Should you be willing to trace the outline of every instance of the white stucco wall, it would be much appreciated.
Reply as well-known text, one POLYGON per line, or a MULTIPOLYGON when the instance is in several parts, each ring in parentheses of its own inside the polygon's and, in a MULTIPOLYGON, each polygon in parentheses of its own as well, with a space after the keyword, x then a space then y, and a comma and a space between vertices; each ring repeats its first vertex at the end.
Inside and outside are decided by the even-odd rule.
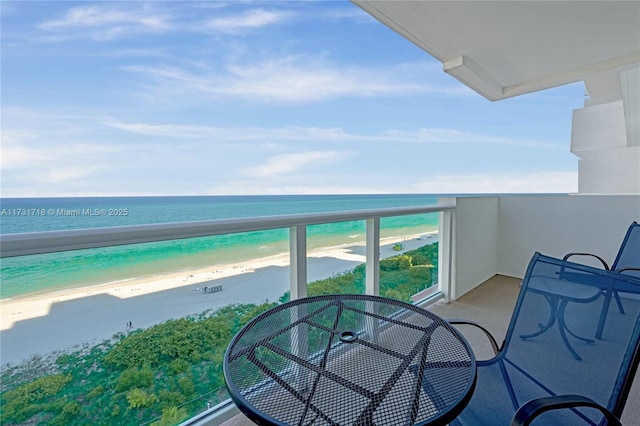
POLYGON ((537 251, 547 255, 562 258, 566 253, 579 251, 597 254, 609 263, 613 261, 627 229, 634 220, 640 222, 640 195, 577 195, 514 195, 495 197, 458 198, 454 222, 454 249, 451 299, 456 299, 494 275, 498 274, 522 278, 532 255, 537 251))
POLYGON ((496 274, 497 266, 498 224, 499 213, 498 215, 499 197, 492 196, 490 197, 462 197, 457 199, 455 212, 454 227, 452 282, 451 298, 455 299, 469 291, 482 282, 496 274))
POLYGON ((570 252, 580 251, 598 254, 610 264, 614 259, 627 229, 634 220, 640 222, 640 195, 571 195, 567 196, 523 196, 501 197, 500 202, 499 236, 497 274, 522 277, 531 256, 537 251, 555 257, 561 257, 570 252))

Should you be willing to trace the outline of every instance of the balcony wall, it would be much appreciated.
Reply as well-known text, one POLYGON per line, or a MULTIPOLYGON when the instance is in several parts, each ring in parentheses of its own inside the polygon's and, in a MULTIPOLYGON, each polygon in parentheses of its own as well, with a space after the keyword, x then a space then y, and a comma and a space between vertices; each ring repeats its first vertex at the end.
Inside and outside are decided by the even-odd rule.
POLYGON ((451 298, 455 300, 496 274, 522 278, 530 258, 536 251, 555 257, 561 257, 568 253, 577 251, 598 254, 610 264, 614 260, 618 249, 628 227, 634 221, 640 221, 640 195, 510 195, 506 196, 486 196, 458 198, 453 223, 453 240, 451 298))

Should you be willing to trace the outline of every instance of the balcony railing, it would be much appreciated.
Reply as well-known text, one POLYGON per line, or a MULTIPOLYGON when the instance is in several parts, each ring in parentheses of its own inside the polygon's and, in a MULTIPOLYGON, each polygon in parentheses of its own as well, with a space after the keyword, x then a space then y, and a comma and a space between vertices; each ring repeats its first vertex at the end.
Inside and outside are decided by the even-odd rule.
MULTIPOLYGON (((365 250, 365 294, 379 295, 380 289, 380 218, 431 213, 439 213, 439 250, 438 285, 435 290, 429 293, 428 300, 433 301, 449 296, 452 217, 456 205, 454 200, 444 200, 436 205, 416 207, 392 208, 249 218, 101 228, 0 235, 0 257, 4 258, 78 250, 214 236, 219 235, 280 229, 289 229, 290 299, 307 296, 307 227, 315 225, 352 221, 366 221, 365 250)), ((238 411, 227 401, 204 412, 190 420, 187 424, 198 424, 217 423, 238 411)))
MULTIPOLYGON (((378 294, 378 282, 380 227, 380 218, 438 212, 442 214, 441 228, 451 221, 447 213, 455 209, 455 202, 447 202, 431 206, 377 209, 352 211, 274 216, 250 218, 174 223, 41 232, 35 233, 8 234, 0 236, 0 254, 1 258, 75 250, 164 241, 285 228, 289 228, 290 232, 289 246, 291 266, 291 299, 302 297, 306 294, 306 250, 307 246, 306 229, 311 225, 358 220, 366 220, 366 234, 367 294, 378 294)), ((441 229, 440 235, 447 235, 446 229, 441 229)), ((441 241, 442 246, 447 246, 446 241, 441 241)))

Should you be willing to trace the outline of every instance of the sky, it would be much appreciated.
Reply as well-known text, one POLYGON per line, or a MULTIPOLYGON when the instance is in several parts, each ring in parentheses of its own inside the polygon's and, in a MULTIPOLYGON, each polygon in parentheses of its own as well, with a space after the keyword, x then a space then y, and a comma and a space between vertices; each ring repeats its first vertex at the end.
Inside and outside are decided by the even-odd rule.
POLYGON ((579 83, 495 102, 488 101, 442 71, 441 63, 346 0, 317 2, 127 1, 1 1, 1 197, 91 196, 412 193, 436 194, 479 193, 577 192, 578 158, 569 152, 572 110, 584 106, 584 85, 579 83))

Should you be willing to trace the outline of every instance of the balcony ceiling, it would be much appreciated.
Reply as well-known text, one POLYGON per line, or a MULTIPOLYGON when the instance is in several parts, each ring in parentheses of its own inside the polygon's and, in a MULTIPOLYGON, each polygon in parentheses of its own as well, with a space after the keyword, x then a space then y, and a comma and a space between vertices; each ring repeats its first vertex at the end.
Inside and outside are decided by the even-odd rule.
POLYGON ((590 75, 606 71, 625 69, 640 65, 640 1, 449 1, 351 0, 357 5, 377 19, 442 62, 445 71, 488 99, 493 101, 583 80, 590 75))

